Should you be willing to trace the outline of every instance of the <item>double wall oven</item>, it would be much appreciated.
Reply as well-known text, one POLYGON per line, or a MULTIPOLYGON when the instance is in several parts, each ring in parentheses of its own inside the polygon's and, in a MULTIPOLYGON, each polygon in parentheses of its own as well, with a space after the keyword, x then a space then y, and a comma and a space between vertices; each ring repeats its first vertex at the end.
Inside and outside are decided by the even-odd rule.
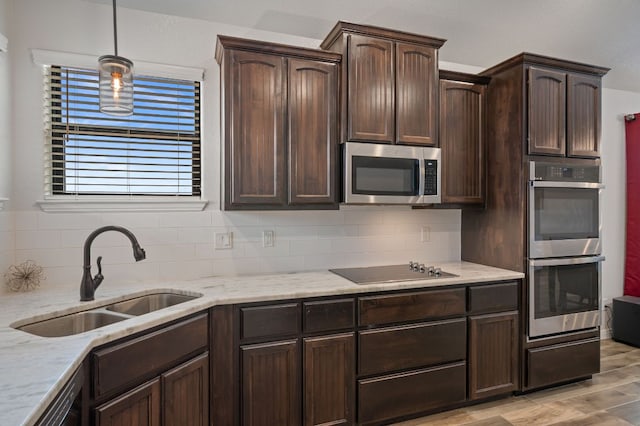
POLYGON ((573 163, 530 161, 529 166, 528 215, 528 282, 529 314, 528 333, 530 338, 547 336, 565 332, 596 327, 600 322, 601 263, 605 258, 601 256, 600 225, 600 195, 602 188, 600 181, 600 166, 596 163, 573 163))

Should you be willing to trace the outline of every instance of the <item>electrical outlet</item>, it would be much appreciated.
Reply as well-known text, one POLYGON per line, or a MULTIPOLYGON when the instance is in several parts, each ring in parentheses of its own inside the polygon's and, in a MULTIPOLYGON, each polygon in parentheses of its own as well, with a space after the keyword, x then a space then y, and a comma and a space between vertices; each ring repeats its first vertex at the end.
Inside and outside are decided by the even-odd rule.
POLYGON ((263 240, 263 247, 267 248, 268 247, 274 247, 275 245, 275 238, 274 231, 272 230, 264 230, 262 234, 263 240))
POLYGON ((421 242, 429 242, 430 240, 430 227, 425 225, 421 227, 421 242))
POLYGON ((215 249, 219 250, 226 249, 233 249, 233 232, 227 232, 225 233, 215 233, 215 249))

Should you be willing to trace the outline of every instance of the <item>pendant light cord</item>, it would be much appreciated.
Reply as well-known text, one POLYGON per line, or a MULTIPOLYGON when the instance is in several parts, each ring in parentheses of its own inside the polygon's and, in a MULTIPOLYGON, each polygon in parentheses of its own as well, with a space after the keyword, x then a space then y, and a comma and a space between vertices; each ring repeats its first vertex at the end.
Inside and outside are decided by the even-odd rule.
POLYGON ((115 56, 118 56, 117 34, 117 27, 116 6, 116 0, 113 0, 113 20, 114 34, 114 38, 115 56))

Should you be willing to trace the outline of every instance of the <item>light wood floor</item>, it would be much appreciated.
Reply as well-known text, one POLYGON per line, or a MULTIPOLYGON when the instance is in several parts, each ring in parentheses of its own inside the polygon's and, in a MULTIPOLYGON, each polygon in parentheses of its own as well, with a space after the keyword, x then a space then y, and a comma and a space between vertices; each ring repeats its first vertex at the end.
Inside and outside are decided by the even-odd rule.
POLYGON ((578 426, 599 425, 640 425, 640 349, 609 340, 602 340, 601 345, 601 372, 589 380, 564 386, 459 409, 396 424, 396 426, 413 426, 464 425, 470 426, 535 425, 574 425, 578 426))

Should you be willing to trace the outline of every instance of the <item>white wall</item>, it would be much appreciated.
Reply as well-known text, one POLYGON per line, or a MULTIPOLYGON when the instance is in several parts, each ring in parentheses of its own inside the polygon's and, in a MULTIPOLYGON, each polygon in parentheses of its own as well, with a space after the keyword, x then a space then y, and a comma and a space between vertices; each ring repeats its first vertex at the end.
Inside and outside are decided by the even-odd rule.
MULTIPOLYGON (((11 179, 12 165, 11 134, 11 103, 12 95, 10 77, 10 64, 8 52, 0 52, 0 278, 14 260, 14 240, 12 216, 8 210, 10 201, 2 201, 10 198, 12 190, 11 179)), ((0 34, 9 39, 9 50, 12 46, 11 41, 10 20, 12 0, 0 0, 0 34)))
POLYGON ((623 294, 624 273, 626 202, 626 167, 624 114, 640 112, 640 93, 627 92, 618 90, 610 90, 604 89, 603 94, 602 162, 603 182, 605 186, 602 194, 602 203, 603 253, 606 257, 603 267, 603 276, 602 281, 604 302, 606 303, 613 298, 623 294))
POLYGON ((411 210, 407 207, 354 207, 333 211, 282 212, 220 212, 219 207, 219 71, 214 59, 216 34, 225 34, 316 48, 319 41, 201 21, 123 9, 118 12, 119 54, 134 60, 205 68, 206 77, 203 86, 202 126, 204 195, 211 202, 205 211, 194 213, 131 213, 57 214, 41 212, 34 202, 42 197, 42 77, 40 68, 32 63, 29 48, 47 49, 97 55, 112 53, 111 7, 78 0, 21 0, 15 2, 13 19, 16 23, 12 44, 16 56, 13 83, 20 95, 15 101, 15 156, 14 182, 18 182, 13 205, 15 220, 15 262, 31 259, 45 267, 47 286, 79 286, 82 258, 82 242, 93 229, 106 224, 118 224, 132 229, 147 252, 147 260, 134 264, 128 241, 122 236, 113 232, 98 237, 93 254, 104 256, 105 286, 111 280, 163 281, 223 274, 282 272, 419 260, 435 262, 460 259, 460 214, 458 210, 446 211, 411 210), (214 250, 214 233, 228 231, 234 232, 234 248, 230 250, 214 250), (275 248, 262 248, 262 230, 275 230, 275 248), (422 242, 420 238, 422 226, 430 228, 429 242, 422 242))

